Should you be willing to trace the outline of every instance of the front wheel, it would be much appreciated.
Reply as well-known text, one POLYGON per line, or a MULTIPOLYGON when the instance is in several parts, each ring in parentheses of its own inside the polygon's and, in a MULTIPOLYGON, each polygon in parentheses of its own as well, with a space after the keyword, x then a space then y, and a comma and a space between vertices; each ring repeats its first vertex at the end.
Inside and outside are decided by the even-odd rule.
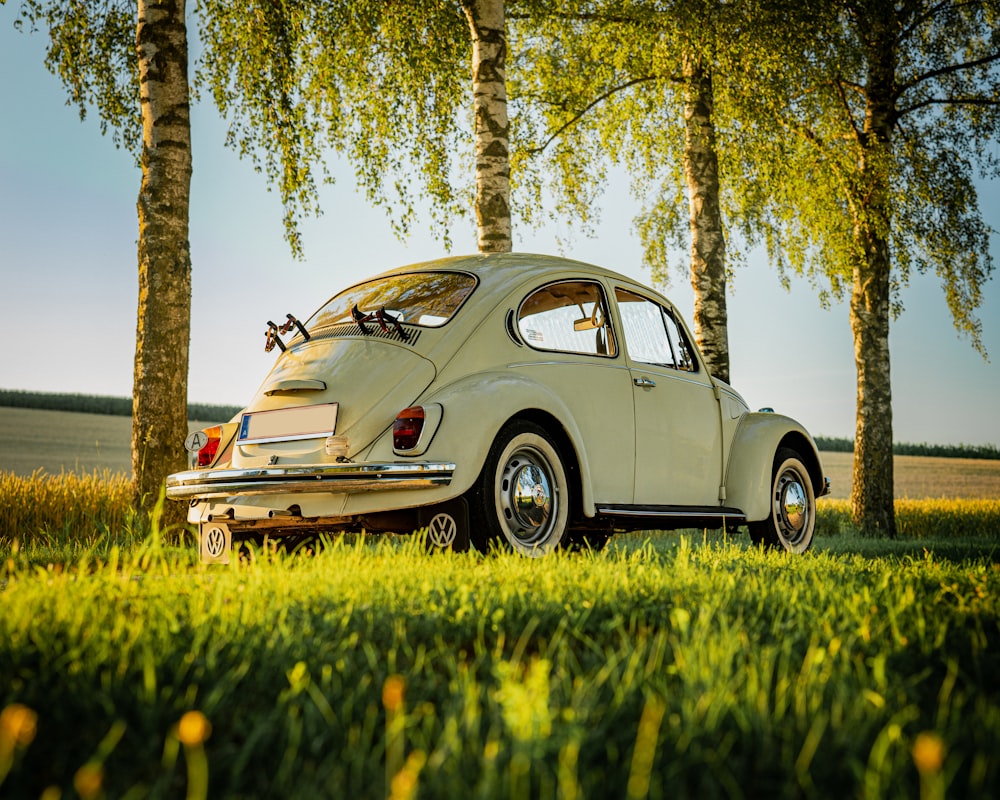
POLYGON ((566 534, 569 515, 569 493, 567 477, 557 445, 539 425, 523 420, 517 420, 502 428, 491 448, 479 479, 469 499, 473 517, 471 533, 472 545, 484 553, 492 546, 507 548, 527 556, 536 557, 546 555, 561 544, 566 534))
POLYGON ((753 541, 766 547, 782 548, 787 551, 798 554, 804 553, 811 545, 814 537, 816 518, 816 500, 810 476, 798 453, 788 448, 780 448, 776 454, 773 466, 770 500, 770 513, 766 520, 749 523, 749 531, 753 541))

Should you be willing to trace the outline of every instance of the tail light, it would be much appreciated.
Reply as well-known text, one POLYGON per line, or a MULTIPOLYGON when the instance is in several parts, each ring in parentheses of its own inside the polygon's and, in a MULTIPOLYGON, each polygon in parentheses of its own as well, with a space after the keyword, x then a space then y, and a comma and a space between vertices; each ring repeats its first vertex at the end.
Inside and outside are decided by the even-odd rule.
POLYGON ((212 426, 202 430, 193 432, 185 440, 185 447, 191 454, 191 466, 199 468, 210 466, 215 459, 222 439, 222 426, 212 426))
POLYGON ((425 417, 425 409, 419 405, 405 409, 398 414, 393 424, 393 448, 400 451, 413 450, 417 445, 424 427, 425 417))

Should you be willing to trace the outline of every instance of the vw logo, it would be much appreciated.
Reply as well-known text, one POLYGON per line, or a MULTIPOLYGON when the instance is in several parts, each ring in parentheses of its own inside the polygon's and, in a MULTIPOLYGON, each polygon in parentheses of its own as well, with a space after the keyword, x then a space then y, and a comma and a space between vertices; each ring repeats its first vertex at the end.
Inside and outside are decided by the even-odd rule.
POLYGON ((205 533, 204 546, 206 554, 213 558, 217 558, 221 557, 225 550, 225 545, 226 539, 224 531, 218 527, 207 528, 205 533))
POLYGON ((447 548, 453 544, 457 536, 457 524, 454 518, 450 514, 444 513, 439 513, 432 518, 428 526, 428 535, 431 543, 435 546, 441 548, 447 548))

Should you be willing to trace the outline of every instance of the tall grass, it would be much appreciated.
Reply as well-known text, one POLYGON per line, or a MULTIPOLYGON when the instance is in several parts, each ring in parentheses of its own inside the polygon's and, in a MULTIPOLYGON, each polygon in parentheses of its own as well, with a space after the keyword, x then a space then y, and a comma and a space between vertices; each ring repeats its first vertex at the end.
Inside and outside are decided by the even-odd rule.
MULTIPOLYGON (((0 555, 9 554, 13 549, 20 552, 19 558, 28 558, 35 564, 74 562, 87 554, 104 555, 113 547, 130 548, 141 544, 150 534, 150 522, 132 508, 132 486, 125 473, 105 471, 87 473, 63 472, 56 475, 37 469, 31 476, 20 476, 10 472, 0 472, 0 555)), ((171 538, 178 539, 178 531, 171 531, 171 538)))
MULTIPOLYGON (((39 539, 70 542, 84 540, 133 527, 135 520, 131 506, 130 486, 126 474, 107 470, 88 473, 64 472, 55 475, 37 470, 28 477, 0 471, 0 542, 18 539, 23 545, 39 539)), ((965 537, 983 535, 1000 536, 1000 498, 986 499, 900 499, 895 502, 898 535, 905 539, 965 537)), ((820 537, 854 532, 850 519, 850 504, 848 500, 825 498, 820 500, 817 515, 817 532, 820 537)))
MULTIPOLYGON (((905 540, 916 540, 925 538, 1000 537, 1000 499, 896 499, 895 504, 897 536, 905 540)), ((855 532, 851 519, 850 500, 824 498, 819 501, 817 515, 817 535, 822 536, 855 532)))
POLYGON ((30 736, 9 737, 12 764, 0 789, 8 797, 37 797, 50 786, 69 796, 76 781, 113 796, 312 797, 656 798, 669 797, 990 797, 1000 788, 1000 570, 987 559, 877 558, 818 552, 800 557, 681 537, 665 550, 644 544, 597 554, 569 554, 538 561, 507 556, 425 555, 419 542, 387 538, 351 545, 338 542, 310 556, 261 554, 225 568, 205 569, 148 543, 138 554, 82 564, 62 572, 8 565, 1 594, 0 707, 35 716, 30 736))
POLYGON ((803 558, 765 552, 723 535, 617 536, 605 553, 562 554, 546 559, 424 554, 420 537, 341 538, 307 555, 257 551, 223 569, 198 566, 191 541, 169 547, 158 528, 138 525, 130 511, 124 475, 34 475, 28 479, 0 473, 0 796, 35 798, 47 791, 81 797, 266 796, 627 798, 698 797, 991 797, 1000 790, 1000 558, 998 501, 899 501, 900 540, 892 545, 855 535, 846 501, 821 501, 817 547, 803 558))
POLYGON ((37 535, 60 535, 69 538, 88 535, 97 530, 123 528, 131 517, 131 485, 125 473, 106 471, 88 473, 66 472, 51 474, 39 469, 29 476, 20 476, 10 472, 0 472, 0 537, 27 539, 37 535))

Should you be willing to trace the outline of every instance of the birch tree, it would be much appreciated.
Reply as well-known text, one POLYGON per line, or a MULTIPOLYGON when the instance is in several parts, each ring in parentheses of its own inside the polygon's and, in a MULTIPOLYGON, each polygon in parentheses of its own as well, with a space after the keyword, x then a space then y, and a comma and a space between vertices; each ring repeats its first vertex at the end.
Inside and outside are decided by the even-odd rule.
POLYGON ((285 210, 286 233, 294 251, 301 253, 299 225, 305 215, 318 214, 318 185, 335 179, 330 167, 337 157, 347 160, 370 202, 387 210, 396 235, 406 237, 422 209, 429 215, 432 232, 450 248, 455 221, 475 215, 478 247, 483 252, 511 250, 509 134, 505 80, 506 40, 503 0, 288 0, 279 4, 249 0, 202 0, 199 17, 205 50, 199 71, 201 87, 210 91, 230 125, 230 144, 257 166, 280 191, 285 210))
POLYGON ((913 270, 937 272, 956 327, 985 356, 977 311, 982 301, 981 286, 992 274, 988 229, 979 209, 975 179, 998 176, 996 148, 1000 127, 1000 1, 842 0, 797 12, 777 3, 764 10, 784 24, 788 41, 800 43, 800 52, 787 61, 782 80, 762 85, 745 110, 746 118, 761 120, 769 135, 759 137, 755 165, 761 180, 760 202, 768 217, 770 252, 777 264, 810 274, 834 296, 848 294, 857 373, 857 408, 851 509, 855 524, 868 533, 895 534, 889 333, 891 319, 902 310, 902 290, 913 270), (783 127, 779 135, 768 120, 783 127))
POLYGON ((504 0, 463 0, 463 8, 468 19, 472 43, 472 88, 474 109, 476 194, 475 201, 478 250, 482 252, 508 252, 512 250, 510 190, 509 125, 507 110, 506 75, 505 65, 507 44, 504 0))
POLYGON ((655 280, 668 280, 677 250, 688 249, 689 259, 683 266, 694 290, 694 335, 713 375, 730 381, 727 297, 728 255, 739 261, 739 253, 730 249, 723 218, 735 220, 752 239, 753 228, 742 206, 737 174, 727 188, 721 178, 727 162, 726 150, 739 147, 739 139, 726 136, 727 98, 735 83, 725 80, 716 88, 720 67, 741 75, 740 60, 754 52, 745 19, 748 4, 698 0, 652 3, 641 0, 601 0, 585 3, 512 3, 513 35, 518 53, 512 90, 518 94, 518 108, 527 113, 520 130, 525 154, 515 162, 529 174, 522 180, 539 185, 549 173, 556 175, 557 212, 588 220, 610 165, 624 165, 631 176, 633 191, 645 206, 636 221, 644 249, 644 259, 655 280), (718 124, 720 115, 724 123, 721 139, 718 124))
MULTIPOLYGON (((187 382, 190 321, 191 261, 188 233, 188 211, 191 171, 191 150, 188 89, 188 54, 184 0, 139 0, 136 7, 123 2, 60 3, 25 0, 20 18, 32 28, 47 28, 50 39, 46 63, 62 79, 83 117, 91 106, 99 112, 102 130, 112 130, 117 141, 137 153, 142 172, 138 203, 138 263, 139 291, 134 375, 131 453, 136 508, 150 511, 156 504, 166 475, 185 466, 181 445, 187 433, 187 382)), ((169 504, 164 511, 166 522, 182 522, 185 509, 169 504)))
MULTIPOLYGON (((157 499, 166 475, 185 466, 180 444, 187 435, 187 388, 191 298, 191 258, 188 232, 190 187, 192 164, 188 77, 188 54, 184 0, 138 0, 137 42, 142 133, 141 161, 142 178, 138 201, 139 234, 138 243, 139 292, 132 416, 132 466, 138 502, 146 509, 157 499)), ((169 509, 182 519, 184 509, 173 509, 169 509)))

